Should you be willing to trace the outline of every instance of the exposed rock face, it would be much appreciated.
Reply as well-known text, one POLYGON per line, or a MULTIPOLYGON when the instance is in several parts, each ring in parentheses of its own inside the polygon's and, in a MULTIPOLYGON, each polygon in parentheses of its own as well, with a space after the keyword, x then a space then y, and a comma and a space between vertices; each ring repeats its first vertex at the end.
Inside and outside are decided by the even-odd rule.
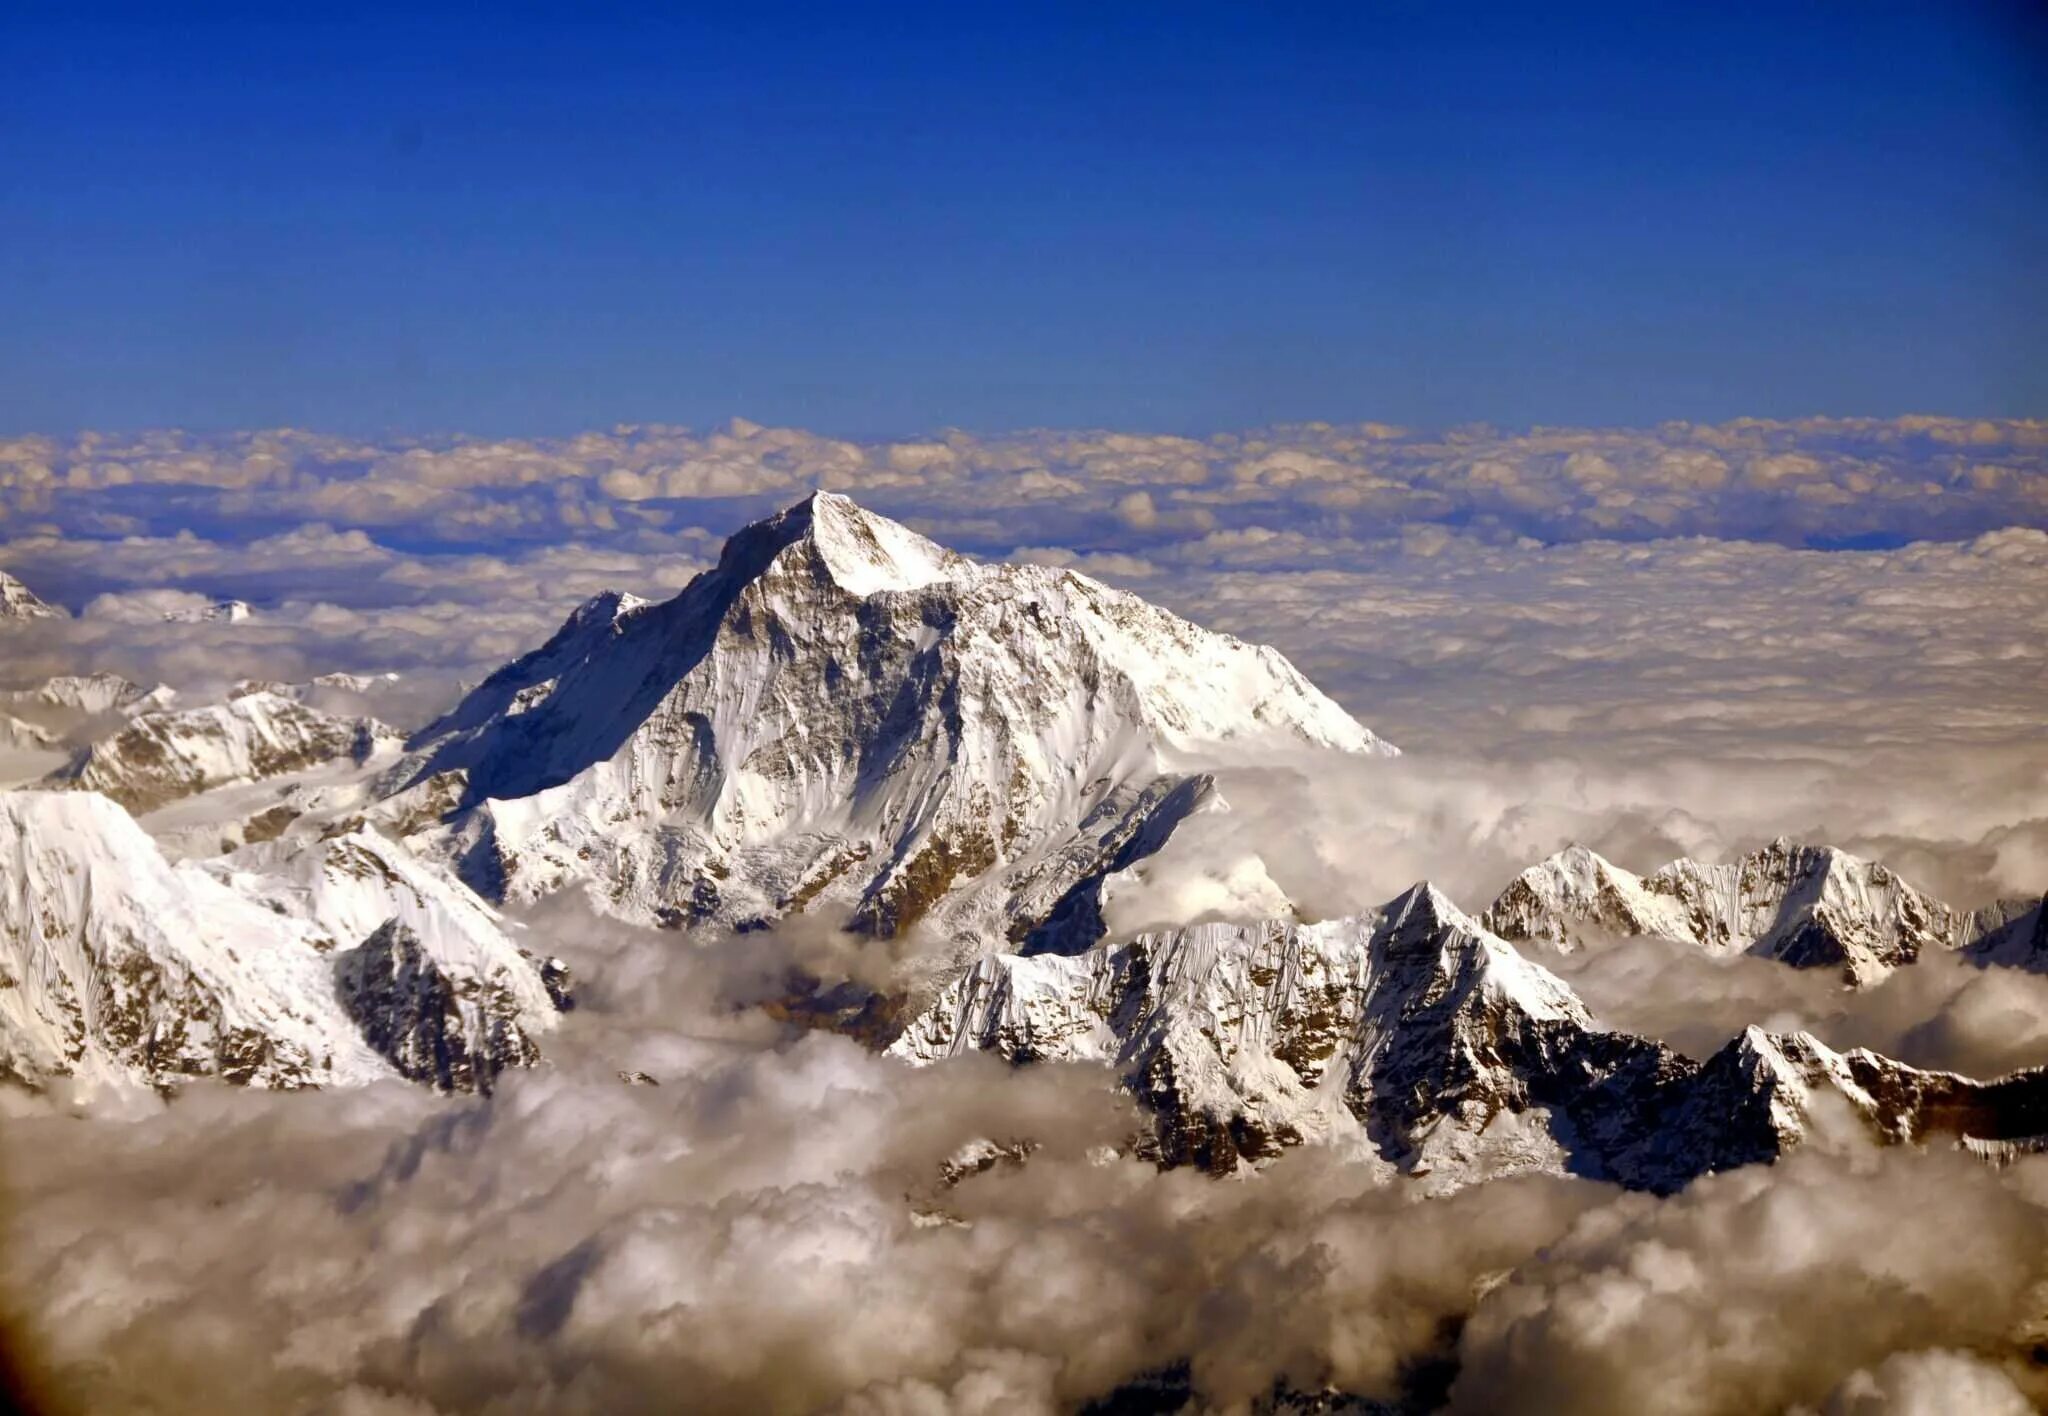
POLYGON ((1684 859, 1641 878, 1575 845, 1518 876, 1487 911, 1487 924, 1508 939, 1541 939, 1569 949, 1589 938, 1651 935, 1683 942, 1715 954, 1749 953, 1804 968, 1836 968, 1852 986, 1869 985, 1928 950, 1952 948, 1963 941, 1968 919, 1911 886, 1886 867, 1827 847, 1795 844, 1782 839, 1729 865, 1708 865, 1684 859))
POLYGON ((1837 1054, 1805 1034, 1776 1037, 1751 1029, 1702 1065, 1646 1039, 1601 1030, 1570 989, 1422 885, 1372 915, 1317 924, 1205 925, 1096 947, 1078 956, 984 958, 911 1023, 890 1050, 919 1064, 967 1050, 992 1050, 1014 1061, 1093 1060, 1111 1064, 1154 1119, 1159 1158, 1223 1171, 1302 1142, 1329 1144, 1444 1188, 1519 1170, 1561 1170, 1665 1192, 1709 1171, 1770 1159, 1805 1138, 1818 1093, 1838 1097, 1881 1138, 1905 1141, 1943 1132, 2002 1142, 2048 1130, 2048 1076, 2031 1072, 1989 1083, 1918 1071, 1866 1052, 1837 1054))
POLYGON ((407 1078, 445 1091, 488 1092, 496 1075, 507 1067, 532 1065, 540 1051, 519 1025, 519 1002, 509 990, 488 982, 466 981, 461 987, 443 970, 412 929, 393 918, 377 929, 365 942, 335 959, 335 974, 342 1002, 371 1047, 407 1078))
MULTIPOLYGON (((355 1084, 404 1072, 388 1043, 403 1038, 408 1060, 424 1056, 422 993, 415 989, 389 1017, 377 1016, 372 989, 338 990, 336 961, 359 955, 365 936, 385 935, 389 972, 445 989, 465 1051, 425 1080, 451 1088, 482 1087, 505 1066, 530 1064, 567 993, 558 965, 531 959, 499 931, 486 906, 405 856, 402 846, 365 837, 320 843, 317 856, 274 860, 279 876, 168 862, 126 811, 104 796, 85 792, 0 792, 0 1076, 34 1086, 69 1077, 90 1086, 131 1082, 166 1087, 200 1076, 271 1088, 355 1084)), ((372 954, 350 969, 349 978, 376 978, 372 954)))
POLYGON ((1306 745, 1355 752, 1390 751, 1271 651, 1203 631, 1153 606, 1066 570, 977 564, 824 492, 732 537, 717 567, 660 605, 609 594, 582 607, 545 646, 501 670, 413 742, 407 764, 389 778, 389 811, 414 818, 419 793, 459 793, 436 842, 484 890, 519 899, 586 884, 606 907, 640 922, 748 924, 804 909, 835 908, 863 930, 888 936, 925 923, 960 941, 963 955, 1027 934, 1065 905, 1059 948, 1091 943, 1085 884, 1135 841, 1154 847, 1201 793, 1177 762, 1200 751, 1251 752, 1306 745))
POLYGON ((259 690, 197 709, 148 712, 135 717, 120 731, 91 745, 45 781, 51 786, 100 792, 138 813, 223 784, 260 780, 330 762, 368 763, 378 752, 396 753, 402 734, 374 719, 335 717, 276 694, 259 690))
POLYGON ((0 622, 41 619, 68 618, 68 613, 59 607, 47 604, 18 579, 0 570, 0 622))

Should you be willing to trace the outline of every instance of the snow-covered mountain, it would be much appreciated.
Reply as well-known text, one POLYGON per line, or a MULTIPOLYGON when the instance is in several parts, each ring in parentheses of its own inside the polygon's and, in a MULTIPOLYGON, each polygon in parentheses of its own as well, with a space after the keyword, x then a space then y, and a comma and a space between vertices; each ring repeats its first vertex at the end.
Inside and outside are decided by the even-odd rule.
POLYGON ((115 673, 97 673, 88 675, 62 675, 51 677, 35 687, 0 692, 0 706, 31 710, 55 710, 85 717, 117 712, 152 711, 168 706, 176 693, 162 684, 150 691, 115 673))
POLYGON ((1634 875, 1581 846, 1571 846, 1524 872, 1499 896, 1485 916, 1488 927, 1510 940, 1539 939, 1569 950, 1591 938, 1650 935, 1687 943, 1714 954, 1748 953, 1804 968, 1837 968, 1852 986, 1871 984, 1930 950, 1953 948, 1965 940, 1968 918, 1916 889, 1886 867, 1825 846, 1800 845, 1781 838, 1731 864, 1710 865, 1687 859, 1676 860, 1646 877, 1634 875))
POLYGON ((69 618, 66 611, 43 601, 18 579, 5 571, 0 571, 0 621, 69 618))
POLYGON ((1111 1065, 1154 1120, 1159 1158, 1221 1171, 1299 1143, 1326 1144, 1442 1188, 1521 1170, 1565 1171, 1665 1192, 1707 1172, 1772 1158, 1806 1138, 1823 1095, 1838 1100, 1883 1140, 1912 1140, 1943 1132, 1995 1146, 2048 1131, 2048 1073, 2024 1073, 1989 1083, 1915 1070, 1868 1052, 1835 1053, 1807 1034, 1773 1035, 1752 1028, 1701 1064, 1646 1039, 1602 1029, 1564 982, 1524 958, 1425 884, 1370 915, 1315 924, 1203 925, 1095 947, 1080 955, 982 958, 909 1025, 890 1051, 922 1065, 968 1050, 994 1051, 1014 1061, 1095 1061, 1111 1065))
POLYGON ((735 534, 715 567, 663 604, 608 593, 582 606, 547 644, 496 673, 412 742, 382 819, 422 831, 421 842, 461 862, 466 877, 488 893, 519 899, 586 885, 602 906, 639 922, 748 924, 807 909, 835 909, 875 935, 935 925, 965 958, 1008 940, 1080 948, 1100 934, 1089 902, 1103 875, 1158 845, 1210 793, 1202 758, 1309 747, 1357 753, 1392 751, 1314 688, 1276 651, 1215 634, 1069 570, 975 563, 827 492, 735 534))
POLYGON ((502 1068, 530 1064, 568 996, 566 970, 521 948, 482 894, 521 901, 576 887, 628 920, 746 927, 811 910, 876 936, 931 931, 915 974, 886 996, 826 988, 785 1001, 784 1016, 840 1024, 919 1065, 969 1051, 1110 1065, 1151 1116, 1158 1158, 1224 1172, 1296 1144, 1322 1144, 1437 1188, 1527 1170, 1571 1172, 1666 1191, 1708 1171, 1773 1158, 1842 1111, 1890 1141, 1949 1134, 1991 1151, 2048 1134, 2048 1073, 1975 1082, 1752 1027, 1703 1062, 1602 1026, 1563 982, 1516 951, 1517 938, 1572 948, 1597 936, 1658 935, 1718 954, 1746 952, 1868 983, 1931 949, 1963 948, 1978 962, 2048 969, 2040 901, 1960 915, 1870 861, 1782 840, 1727 866, 1681 860, 1639 877, 1575 846, 1524 872, 1477 921, 1425 883, 1354 919, 1202 925, 1106 940, 1102 903, 1195 812, 1222 808, 1209 768, 1319 752, 1392 752, 1272 651, 1209 632, 1068 570, 977 563, 822 492, 733 536, 716 567, 661 604, 611 592, 583 604, 546 643, 492 675, 410 742, 375 720, 321 711, 378 686, 364 677, 238 684, 225 701, 182 711, 114 676, 49 681, 21 708, 126 719, 51 780, 68 791, 0 795, 0 1075, 171 1083, 196 1075, 285 1088, 401 1076, 446 1090, 486 1089, 502 1068), (117 802, 150 814, 152 840, 117 802))
POLYGON ((247 602, 237 599, 221 599, 189 608, 166 610, 160 615, 163 621, 169 623, 202 623, 206 622, 235 623, 246 622, 254 617, 255 611, 247 602))
POLYGON ((165 1088, 198 1076, 278 1088, 364 1083, 397 1074, 449 1090, 485 1090, 504 1067, 531 1064, 567 993, 560 964, 531 958, 507 938, 486 906, 409 858, 401 845, 363 833, 225 866, 172 865, 120 805, 94 792, 0 792, 0 1076, 36 1086, 67 1077, 89 1086, 131 1081, 165 1088))
POLYGON ((367 766, 380 756, 396 756, 403 734, 372 718, 334 716, 278 694, 258 690, 199 708, 139 713, 119 731, 90 745, 45 780, 49 786, 102 792, 137 813, 225 784, 255 781, 339 760, 367 766))

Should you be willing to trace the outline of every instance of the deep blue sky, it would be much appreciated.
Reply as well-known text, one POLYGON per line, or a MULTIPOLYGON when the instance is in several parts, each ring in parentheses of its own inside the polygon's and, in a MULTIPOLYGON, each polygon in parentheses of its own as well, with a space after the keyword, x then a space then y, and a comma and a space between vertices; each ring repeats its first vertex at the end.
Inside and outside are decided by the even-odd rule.
POLYGON ((1199 431, 1303 419, 1595 424, 1823 412, 2048 415, 2048 27, 2024 4, 1398 5, 1093 8, 741 6, 664 18, 621 10, 362 9, 311 22, 276 4, 178 19, 16 0, 0 32, 0 431, 298 424, 345 431, 552 433, 622 421, 716 422, 734 414, 851 435, 1049 424, 1199 431))

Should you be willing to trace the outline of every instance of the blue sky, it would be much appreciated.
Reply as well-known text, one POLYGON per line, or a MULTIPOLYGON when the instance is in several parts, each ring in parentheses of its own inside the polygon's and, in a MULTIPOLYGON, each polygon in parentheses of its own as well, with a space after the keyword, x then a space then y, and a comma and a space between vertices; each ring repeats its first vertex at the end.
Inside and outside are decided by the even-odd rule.
POLYGON ((2048 411, 2048 29, 2017 4, 1619 7, 1433 6, 1076 8, 753 6, 662 15, 621 10, 359 10, 307 22, 274 7, 195 12, 173 22, 101 7, 16 8, 0 40, 0 432, 184 426, 555 434, 631 420, 710 424, 733 415, 864 438, 946 427, 1106 426, 1191 433, 1303 419, 1644 425, 1663 419, 1911 412, 2024 416, 2048 411))

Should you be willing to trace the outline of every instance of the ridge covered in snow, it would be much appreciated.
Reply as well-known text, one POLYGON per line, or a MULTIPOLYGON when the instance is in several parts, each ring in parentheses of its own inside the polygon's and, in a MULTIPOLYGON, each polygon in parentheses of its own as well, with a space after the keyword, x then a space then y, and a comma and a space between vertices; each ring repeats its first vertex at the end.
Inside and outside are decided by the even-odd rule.
POLYGON ((247 602, 237 599, 222 599, 189 608, 172 609, 162 612, 161 619, 167 623, 241 623, 254 619, 255 611, 247 602))
POLYGON ((1916 889, 1885 866, 1824 846, 1801 845, 1782 838, 1727 865, 1712 865, 1681 858, 1644 877, 1628 872, 1581 846, 1571 846, 1525 871, 1502 892, 1485 915, 1488 925, 1507 939, 1537 939, 1570 950, 1591 939, 1644 935, 1672 939, 1717 955, 1747 953, 1804 968, 1837 968, 1852 987, 1873 983, 1927 951, 1957 947, 1969 938, 1969 918, 1916 889))
POLYGON ((2011 967, 2039 973, 2048 973, 2048 894, 2004 900, 1970 915, 1965 931, 1969 938, 1962 948, 1962 956, 1981 966, 2011 967))
POLYGON ((23 708, 61 710, 88 716, 138 709, 147 711, 166 706, 176 694, 162 684, 150 691, 119 675, 105 672, 86 675, 60 675, 51 677, 33 688, 10 690, 0 694, 0 704, 23 708))
POLYGON ((1968 1140, 1993 1147, 2048 1131, 2048 1071, 1985 1082, 1917 1070, 1863 1050, 1838 1054, 1807 1034, 1773 1035, 1753 1027, 1702 1063, 1641 1037, 1604 1030, 1563 982, 1531 962, 1424 884, 1372 914, 1320 923, 1208 924, 1099 945, 1080 955, 982 958, 910 1023, 890 1051, 919 1065, 968 1051, 992 1051, 1015 1062, 1092 1061, 1110 1065, 1152 1118, 1159 1159, 1224 1172, 1300 1143, 1323 1144, 1443 1189, 1522 1170, 1574 1173, 1662 1192, 1705 1173, 1773 1158, 1808 1137, 1823 1096, 1842 1102, 1881 1141, 1968 1140))
POLYGON ((60 607, 46 603, 17 578, 4 571, 0 571, 0 622, 69 618, 68 613, 60 607))
POLYGON ((487 893, 522 900, 581 885, 605 908, 639 922, 746 925, 809 909, 836 909, 865 932, 892 936, 924 922, 953 940, 962 957, 1030 937, 1056 915, 1084 933, 1059 947, 1082 947, 1100 932, 1086 901, 1114 860, 1158 845, 1209 790, 1195 763, 1211 756, 1310 748, 1359 753, 1392 751, 1312 686, 1278 652, 1212 633, 1070 570, 976 563, 823 491, 733 536, 715 568, 658 605, 611 593, 583 605, 544 646, 498 671, 411 743, 407 762, 389 777, 385 820, 405 823, 487 893))
POLYGON ((228 701, 184 710, 165 709, 136 715, 120 731, 94 742, 46 779, 47 786, 100 792, 138 813, 226 784, 260 780, 335 761, 369 764, 380 755, 396 755, 403 735, 373 718, 334 716, 276 693, 261 690, 232 697, 228 701))
POLYGON ((1718 955, 1748 953, 1870 984, 1933 949, 1962 949, 1974 962, 2048 970, 2048 929, 2035 899, 1962 915, 1871 861, 1783 839, 1726 866, 1679 860, 1641 877, 1574 846, 1527 870, 1476 920, 1427 883, 1360 917, 1197 925, 1108 940, 1103 902, 1194 813, 1223 807, 1208 769, 1311 752, 1392 753, 1273 650, 1214 633, 1067 569, 981 564, 823 491, 734 535, 714 567, 666 602, 602 593, 409 741, 376 720, 322 711, 379 686, 361 676, 238 683, 224 701, 182 710, 112 674, 52 680, 0 703, 117 726, 36 791, 0 794, 0 1073, 39 1086, 61 1078, 171 1086, 190 1076, 289 1088, 400 1077, 447 1091, 487 1090, 503 1068, 531 1065, 569 994, 566 969, 519 947, 488 899, 525 901, 571 887, 639 924, 748 928, 811 911, 874 936, 930 931, 906 978, 857 1024, 920 1066, 970 1051, 1110 1066, 1152 1119, 1156 1158, 1222 1172, 1312 1143, 1441 1189, 1518 1171, 1568 1172, 1663 1191, 1707 1172, 1776 1157, 1841 1107, 1886 1141, 1955 1137, 1987 1154, 2048 1134, 2048 1073, 1978 1082, 1752 1027, 1702 1062, 1600 1024, 1564 982, 1517 952, 1515 939, 1573 948, 1603 936, 1657 935, 1718 955))
POLYGON ((532 1063, 567 994, 560 965, 532 958, 507 939, 486 906, 408 857, 401 845, 364 834, 331 840, 293 857, 282 852, 232 868, 171 863, 118 803, 91 792, 0 792, 0 1076, 37 1087, 64 1077, 89 1087, 124 1082, 167 1088, 200 1076, 272 1088, 357 1084, 397 1074, 452 1090, 487 1090, 498 1070, 532 1063))

